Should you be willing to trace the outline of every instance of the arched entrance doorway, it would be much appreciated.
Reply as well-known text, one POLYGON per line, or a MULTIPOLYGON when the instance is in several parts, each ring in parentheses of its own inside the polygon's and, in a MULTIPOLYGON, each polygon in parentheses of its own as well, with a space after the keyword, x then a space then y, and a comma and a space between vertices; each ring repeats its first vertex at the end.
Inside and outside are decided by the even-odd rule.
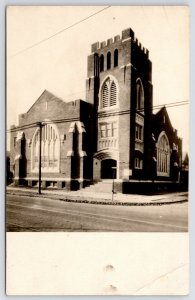
POLYGON ((116 168, 117 166, 117 161, 113 159, 106 159, 101 161, 101 179, 112 179, 112 178, 116 179, 117 174, 116 173, 117 170, 112 168, 116 168))

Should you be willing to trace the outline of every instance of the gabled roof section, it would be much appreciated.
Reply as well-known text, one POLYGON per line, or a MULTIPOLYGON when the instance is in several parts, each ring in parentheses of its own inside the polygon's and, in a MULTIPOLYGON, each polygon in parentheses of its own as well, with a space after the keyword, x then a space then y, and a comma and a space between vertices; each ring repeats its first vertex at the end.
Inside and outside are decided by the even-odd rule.
POLYGON ((33 104, 29 109, 27 112, 28 114, 34 107, 35 106, 41 103, 41 102, 46 100, 47 102, 51 101, 56 100, 59 102, 59 101, 63 103, 67 103, 65 102, 59 98, 57 97, 53 94, 47 90, 45 89, 39 97, 33 104))
POLYGON ((173 127, 170 120, 167 110, 165 106, 163 106, 157 113, 153 115, 154 121, 160 122, 164 123, 164 117, 166 121, 166 122, 172 129, 173 127))
POLYGON ((42 94, 40 96, 30 108, 26 113, 19 115, 19 126, 28 125, 26 124, 31 124, 45 120, 64 120, 75 119, 79 120, 81 118, 80 114, 81 110, 81 105, 84 106, 83 103, 84 101, 79 99, 77 100, 66 102, 57 97, 53 94, 50 92, 46 90, 44 90, 42 94))

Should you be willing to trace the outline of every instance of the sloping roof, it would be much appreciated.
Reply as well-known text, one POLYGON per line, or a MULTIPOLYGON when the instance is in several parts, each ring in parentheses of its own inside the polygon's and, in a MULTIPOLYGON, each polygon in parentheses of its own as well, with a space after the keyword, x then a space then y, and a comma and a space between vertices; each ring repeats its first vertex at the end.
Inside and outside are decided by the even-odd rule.
POLYGON ((164 118, 162 117, 165 116, 166 120, 167 123, 168 121, 169 126, 173 128, 172 124, 170 120, 170 118, 168 114, 167 110, 165 106, 164 106, 155 114, 153 114, 153 117, 154 121, 159 121, 164 118))
POLYGON ((90 104, 83 100, 79 99, 71 101, 66 102, 56 96, 47 90, 44 90, 43 92, 26 113, 19 115, 19 126, 27 125, 36 123, 47 119, 51 120, 70 119, 80 119, 81 117, 81 110, 82 108, 82 112, 86 107, 90 105, 90 104), (85 105, 82 104, 85 103, 85 105))
POLYGON ((33 104, 29 109, 27 112, 28 114, 35 105, 39 104, 39 102, 43 101, 41 100, 47 98, 47 101, 55 100, 60 101, 63 103, 67 103, 66 102, 56 96, 49 91, 45 89, 39 97, 33 104))

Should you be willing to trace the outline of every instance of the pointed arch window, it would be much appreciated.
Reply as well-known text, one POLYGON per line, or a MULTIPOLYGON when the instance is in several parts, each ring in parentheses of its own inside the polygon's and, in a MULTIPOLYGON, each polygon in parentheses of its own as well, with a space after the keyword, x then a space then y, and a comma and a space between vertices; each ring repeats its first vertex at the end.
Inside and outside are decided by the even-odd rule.
POLYGON ((113 107, 117 105, 118 101, 118 91, 117 86, 115 80, 108 77, 104 83, 102 87, 101 105, 101 108, 113 107))
POLYGON ((117 67, 118 65, 118 49, 115 49, 114 54, 114 67, 117 67))
POLYGON ((107 54, 107 69, 110 69, 111 67, 111 54, 109 51, 107 54))
MULTIPOLYGON (((59 134, 56 126, 52 124, 47 124, 42 127, 41 144, 41 166, 42 172, 59 172, 60 152, 60 143, 59 134)), ((39 156, 40 131, 40 129, 37 129, 34 135, 32 143, 31 161, 32 167, 32 172, 38 172, 39 156)))
POLYGON ((159 136, 157 144, 157 175, 160 176, 169 176, 170 172, 170 150, 169 141, 167 135, 163 131, 159 136))
POLYGON ((144 112, 144 92, 142 83, 140 79, 138 79, 136 85, 136 110, 142 110, 140 111, 144 112))

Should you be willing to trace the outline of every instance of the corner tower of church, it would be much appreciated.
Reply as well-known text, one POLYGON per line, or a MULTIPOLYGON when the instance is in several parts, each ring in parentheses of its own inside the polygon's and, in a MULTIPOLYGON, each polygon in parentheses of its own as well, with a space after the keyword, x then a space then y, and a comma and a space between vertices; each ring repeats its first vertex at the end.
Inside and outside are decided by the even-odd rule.
POLYGON ((94 151, 94 179, 112 178, 114 169, 116 170, 114 176, 118 179, 130 179, 132 176, 136 178, 146 178, 150 177, 150 156, 151 158, 150 140, 152 135, 150 126, 152 115, 152 107, 153 103, 152 96, 152 64, 149 58, 149 51, 139 43, 132 29, 124 29, 121 34, 100 43, 97 42, 91 45, 91 53, 88 57, 88 68, 86 84, 86 100, 90 103, 94 105, 94 112, 96 144, 94 151))

